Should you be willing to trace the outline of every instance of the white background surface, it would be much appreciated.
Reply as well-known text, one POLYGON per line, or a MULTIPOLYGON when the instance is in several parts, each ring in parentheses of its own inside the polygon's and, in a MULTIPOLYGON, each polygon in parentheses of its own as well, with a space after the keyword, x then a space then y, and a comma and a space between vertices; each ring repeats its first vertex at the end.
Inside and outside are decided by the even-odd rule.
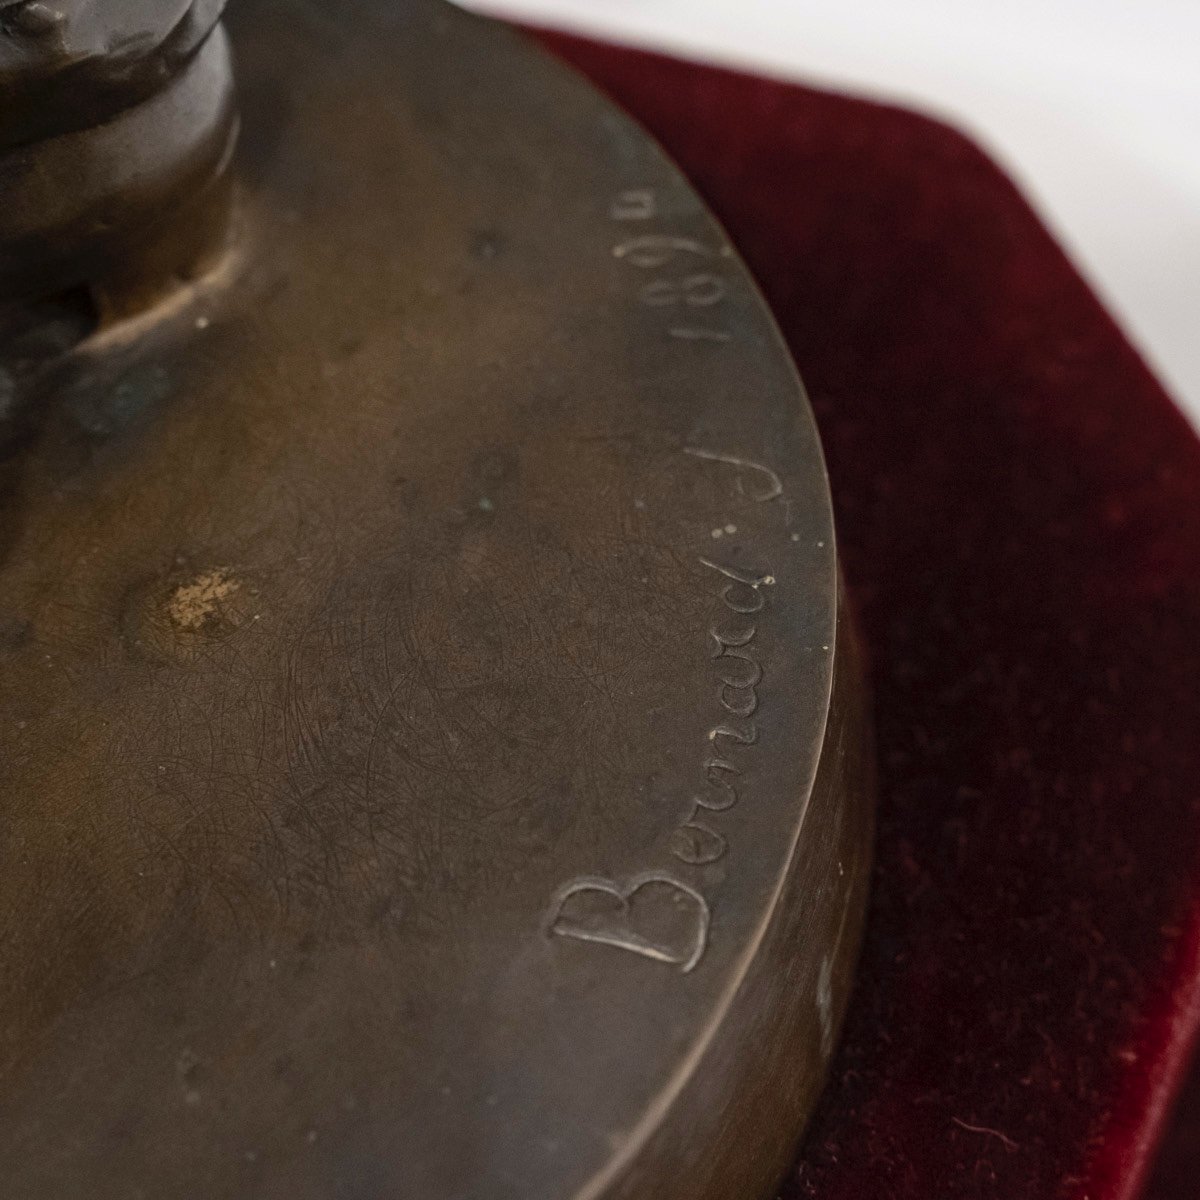
POLYGON ((950 120, 980 141, 1013 174, 1175 396, 1200 426, 1200 0, 828 0, 467 0, 472 8, 893 100, 950 120))

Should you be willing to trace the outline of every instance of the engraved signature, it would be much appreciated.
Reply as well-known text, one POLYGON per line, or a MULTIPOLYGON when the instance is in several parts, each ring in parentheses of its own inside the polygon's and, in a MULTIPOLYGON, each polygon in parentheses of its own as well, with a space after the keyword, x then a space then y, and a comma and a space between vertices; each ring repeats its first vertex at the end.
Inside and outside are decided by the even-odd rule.
POLYGON ((740 494, 755 502, 761 503, 779 498, 783 492, 782 482, 777 474, 772 470, 741 456, 719 452, 693 446, 683 447, 684 453, 696 458, 730 465, 738 469, 737 486, 740 494), (747 491, 743 475, 743 471, 758 481, 758 489, 754 491, 747 491))
MULTIPOLYGON (((720 715, 704 725, 697 791, 691 797, 687 814, 671 833, 667 849, 677 864, 698 869, 720 861, 728 851, 728 839, 714 826, 716 816, 738 805, 746 751, 759 743, 759 729, 754 719, 760 708, 766 673, 755 642, 768 604, 767 591, 776 581, 770 571, 751 570, 706 556, 697 556, 701 567, 717 576, 719 601, 727 611, 706 631, 715 702, 720 715)), ((586 874, 564 885, 555 896, 545 926, 546 935, 613 947, 690 973, 701 960, 707 947, 711 917, 710 903, 700 891, 671 872, 653 868, 620 880, 586 874)), ((727 298, 727 284, 714 269, 657 277, 644 284, 638 296, 642 305, 654 309, 715 309, 727 298)), ((641 271, 658 271, 680 258, 714 260, 716 267, 731 251, 670 234, 646 233, 625 239, 613 248, 613 255, 641 271)), ((774 470, 739 454, 687 445, 682 452, 694 459, 731 469, 736 496, 752 504, 768 503, 783 496, 783 482, 774 470)), ((618 222, 649 222, 658 216, 657 198, 650 188, 621 192, 610 207, 609 216, 618 222)), ((672 339, 726 342, 733 336, 721 327, 670 326, 666 331, 672 339)))
MULTIPOLYGON (((729 624, 714 623, 709 632, 718 706, 737 721, 723 720, 708 728, 701 760, 701 777, 705 787, 693 797, 693 808, 683 827, 707 828, 698 821, 702 811, 726 812, 739 802, 736 780, 744 773, 732 756, 742 748, 756 745, 759 737, 758 726, 750 719, 758 711, 764 672, 753 645, 759 626, 746 618, 763 610, 767 596, 759 590, 775 583, 773 575, 750 573, 700 556, 701 564, 729 580, 720 593, 723 604, 740 620, 729 624)), ((688 861, 675 846, 673 850, 682 861, 688 861)), ((726 849, 723 842, 718 858, 726 849)))
POLYGON ((624 884, 600 877, 584 877, 562 887, 552 908, 547 931, 559 936, 620 948, 652 960, 678 966, 683 973, 689 973, 700 960, 707 945, 710 909, 701 893, 665 873, 650 871, 634 877, 624 884))
MULTIPOLYGON (((744 772, 732 756, 758 743, 759 729, 750 718, 758 711, 764 672, 753 645, 759 627, 754 617, 767 606, 764 589, 776 583, 772 574, 751 572, 701 556, 698 561, 722 579, 721 600, 733 619, 714 623, 708 631, 716 701, 725 716, 706 728, 700 766, 701 789, 692 796, 689 813, 671 834, 669 849, 676 861, 695 868, 719 861, 729 849, 726 838, 709 823, 713 814, 726 812, 740 801, 736 781, 744 772)), ((705 896, 670 873, 654 870, 638 874, 624 884, 598 876, 579 877, 559 890, 546 925, 549 935, 612 946, 690 972, 700 961, 706 948, 711 913, 705 896)))

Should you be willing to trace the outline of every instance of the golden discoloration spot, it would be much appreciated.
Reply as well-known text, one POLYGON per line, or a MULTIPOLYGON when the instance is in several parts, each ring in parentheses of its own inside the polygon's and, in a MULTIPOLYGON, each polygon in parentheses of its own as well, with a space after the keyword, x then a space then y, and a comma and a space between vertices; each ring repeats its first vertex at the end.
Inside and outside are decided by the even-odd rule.
POLYGON ((198 630, 213 618, 219 615, 222 605, 240 589, 240 582, 231 576, 227 568, 217 568, 202 573, 189 583, 181 585, 173 591, 167 603, 167 610, 172 621, 178 628, 186 630, 198 630))

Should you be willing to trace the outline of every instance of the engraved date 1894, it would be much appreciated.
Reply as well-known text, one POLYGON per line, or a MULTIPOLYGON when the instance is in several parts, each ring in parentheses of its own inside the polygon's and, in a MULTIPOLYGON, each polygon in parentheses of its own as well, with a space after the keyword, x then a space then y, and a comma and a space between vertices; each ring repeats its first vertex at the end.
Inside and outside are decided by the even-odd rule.
POLYGON ((658 198, 653 189, 635 189, 620 193, 610 206, 609 217, 623 227, 624 236, 611 248, 614 257, 642 276, 638 293, 639 304, 662 315, 665 335, 677 341, 723 343, 733 340, 724 309, 731 289, 726 269, 733 252, 727 245, 716 244, 662 230, 658 198))

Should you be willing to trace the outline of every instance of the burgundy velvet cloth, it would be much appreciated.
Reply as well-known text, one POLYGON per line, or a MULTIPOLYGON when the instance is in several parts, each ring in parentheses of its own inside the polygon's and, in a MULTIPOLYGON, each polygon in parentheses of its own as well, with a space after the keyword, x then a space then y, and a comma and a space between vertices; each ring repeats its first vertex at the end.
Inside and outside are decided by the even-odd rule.
POLYGON ((1197 1019, 1200 844, 1200 443, 1010 182, 971 142, 949 128, 895 108, 556 36, 546 40, 653 130, 716 210, 765 290, 805 378, 825 442, 846 571, 871 656, 882 774, 877 867, 859 982, 826 1095, 782 1194, 789 1200, 952 1200, 960 1197, 1113 1200, 1135 1194, 1186 1063, 1197 1019))

